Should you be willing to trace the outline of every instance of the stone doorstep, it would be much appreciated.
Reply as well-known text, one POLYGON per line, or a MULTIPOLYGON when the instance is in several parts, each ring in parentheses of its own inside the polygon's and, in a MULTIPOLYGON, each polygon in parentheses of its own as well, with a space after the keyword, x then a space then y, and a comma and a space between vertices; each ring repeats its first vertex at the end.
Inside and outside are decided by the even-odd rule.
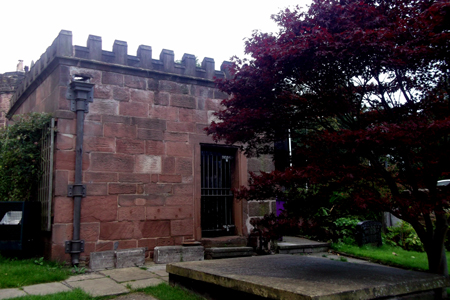
POLYGON ((221 236, 223 237, 206 238, 202 238, 200 242, 205 248, 220 247, 246 247, 247 245, 247 238, 243 236, 221 236))
POLYGON ((213 259, 224 258, 241 257, 252 256, 253 254, 253 248, 251 247, 211 247, 213 248, 209 248, 205 249, 205 259, 213 259))

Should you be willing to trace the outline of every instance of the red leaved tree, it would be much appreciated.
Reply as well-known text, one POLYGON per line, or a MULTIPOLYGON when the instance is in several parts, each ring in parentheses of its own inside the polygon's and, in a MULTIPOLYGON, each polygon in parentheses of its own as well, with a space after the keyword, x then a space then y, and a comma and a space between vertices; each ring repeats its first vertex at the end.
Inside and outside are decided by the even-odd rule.
POLYGON ((284 139, 290 134, 298 143, 293 158, 304 157, 304 162, 282 171, 254 175, 244 194, 253 199, 261 199, 283 193, 287 189, 294 192, 297 187, 313 186, 332 187, 347 191, 358 206, 388 212, 412 224, 425 247, 431 272, 442 274, 447 272, 443 246, 448 226, 449 191, 436 187, 437 181, 450 175, 450 102, 449 95, 450 1, 414 0, 314 0, 307 12, 298 7, 293 10, 287 9, 272 17, 278 23, 280 30, 275 34, 256 32, 246 42, 246 52, 251 58, 242 60, 236 58, 231 69, 232 78, 218 81, 219 88, 232 96, 222 102, 224 109, 216 113, 217 120, 206 129, 215 139, 241 145, 248 155, 272 154, 274 142, 284 139))

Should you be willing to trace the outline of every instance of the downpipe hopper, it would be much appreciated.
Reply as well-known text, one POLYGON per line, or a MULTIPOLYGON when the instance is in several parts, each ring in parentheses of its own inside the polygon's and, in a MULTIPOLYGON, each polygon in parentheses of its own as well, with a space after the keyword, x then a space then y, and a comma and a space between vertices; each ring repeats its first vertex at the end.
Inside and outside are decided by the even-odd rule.
POLYGON ((93 103, 93 90, 94 84, 90 83, 91 76, 87 75, 73 75, 72 79, 66 92, 66 98, 71 101, 70 107, 71 111, 75 112, 81 110, 85 112, 89 112, 89 103, 93 103))
POLYGON ((73 198, 73 208, 74 212, 73 223, 73 239, 65 242, 65 253, 70 253, 72 265, 78 266, 79 262, 80 253, 84 252, 84 240, 80 240, 81 199, 86 197, 86 185, 82 184, 82 160, 83 150, 84 128, 84 121, 85 115, 89 110, 89 103, 93 103, 94 84, 90 82, 91 76, 82 74, 73 76, 66 93, 66 97, 70 102, 70 110, 76 113, 76 149, 75 172, 75 180, 74 184, 68 186, 68 192, 67 196, 73 198))

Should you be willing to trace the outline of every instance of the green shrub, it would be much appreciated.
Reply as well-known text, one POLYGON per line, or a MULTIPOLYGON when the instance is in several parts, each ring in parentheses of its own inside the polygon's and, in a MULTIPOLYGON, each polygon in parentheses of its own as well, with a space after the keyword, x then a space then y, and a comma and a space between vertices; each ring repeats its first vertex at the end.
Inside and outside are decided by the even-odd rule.
POLYGON ((360 220, 356 218, 348 217, 343 217, 345 218, 340 218, 334 221, 335 229, 334 228, 336 239, 335 237, 336 240, 344 242, 346 244, 355 244, 355 237, 356 227, 360 220))
POLYGON ((423 252, 424 250, 423 245, 413 227, 407 222, 401 221, 400 225, 388 228, 385 237, 385 243, 392 246, 399 246, 406 250, 411 251, 423 252))
POLYGON ((42 132, 47 126, 52 117, 48 114, 35 113, 31 113, 26 115, 19 115, 14 118, 14 124, 0 129, 0 201, 27 201, 32 200, 38 185, 41 173, 40 168, 40 144, 42 136, 42 132))

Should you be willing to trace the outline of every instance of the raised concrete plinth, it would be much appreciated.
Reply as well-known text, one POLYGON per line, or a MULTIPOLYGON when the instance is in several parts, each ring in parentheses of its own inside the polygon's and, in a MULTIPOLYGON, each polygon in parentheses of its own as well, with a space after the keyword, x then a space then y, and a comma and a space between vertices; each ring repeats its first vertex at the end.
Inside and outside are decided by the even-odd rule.
POLYGON ((201 261, 204 259, 204 246, 163 246, 161 247, 154 247, 154 262, 158 264, 164 264, 176 262, 201 261))
MULTIPOLYGON (((166 269, 169 274, 169 280, 171 284, 181 285, 206 295, 212 299, 229 299, 233 297, 249 299, 313 299, 317 300, 342 299, 372 299, 382 297, 386 299, 401 299, 396 296, 408 294, 420 293, 443 287, 450 286, 450 279, 441 276, 419 272, 408 271, 390 267, 334 261, 324 258, 280 254, 274 255, 195 262, 176 263, 167 265, 166 269)), ((426 299, 427 294, 420 294, 417 299, 426 299)))
POLYGON ((253 248, 251 247, 214 247, 212 248, 206 248, 205 251, 205 259, 213 259, 226 258, 241 257, 252 256, 253 254, 253 248))

